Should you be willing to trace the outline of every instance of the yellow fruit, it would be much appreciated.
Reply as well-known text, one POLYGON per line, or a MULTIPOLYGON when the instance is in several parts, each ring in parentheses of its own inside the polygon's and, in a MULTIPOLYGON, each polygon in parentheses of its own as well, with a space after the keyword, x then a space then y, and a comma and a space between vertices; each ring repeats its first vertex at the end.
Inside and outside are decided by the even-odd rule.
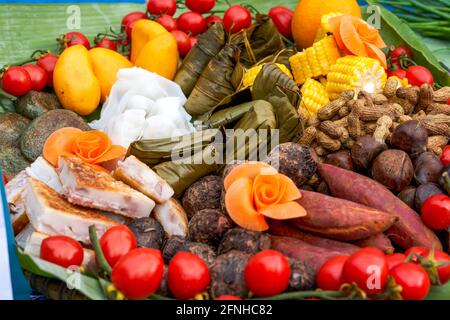
POLYGON ((154 21, 145 19, 137 21, 133 28, 131 37, 132 41, 131 46, 131 55, 130 59, 134 64, 138 58, 141 51, 146 45, 150 41, 163 34, 168 34, 168 31, 160 24, 154 21))
POLYGON ((89 51, 89 55, 91 60, 94 73, 100 84, 101 90, 101 101, 104 102, 109 94, 112 86, 116 82, 117 78, 117 73, 119 69, 126 68, 130 68, 134 65, 126 58, 120 54, 115 51, 104 48, 94 48, 89 51))
POLYGON ((101 90, 99 82, 94 73, 88 51, 83 45, 75 45, 64 50, 60 56, 55 66, 53 78, 55 92, 64 108, 75 112, 81 115, 87 115, 93 112, 99 106, 101 95, 101 90))
POLYGON ((174 37, 171 33, 166 33, 155 38, 146 44, 142 49, 135 63, 136 66, 158 74, 172 81, 177 70, 179 58, 177 43, 174 37))
POLYGON ((343 14, 349 14, 361 18, 361 12, 356 0, 328 0, 324 1, 316 0, 301 0, 298 4, 294 12, 292 23, 292 29, 293 37, 300 50, 312 46, 319 27, 320 25, 322 16, 334 12, 339 12, 343 14))

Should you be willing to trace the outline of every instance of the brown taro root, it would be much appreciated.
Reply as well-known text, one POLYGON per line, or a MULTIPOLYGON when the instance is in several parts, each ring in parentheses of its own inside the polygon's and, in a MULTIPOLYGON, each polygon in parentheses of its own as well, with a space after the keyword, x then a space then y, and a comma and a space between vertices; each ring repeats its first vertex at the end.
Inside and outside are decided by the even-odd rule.
POLYGON ((438 182, 439 179, 444 169, 444 165, 440 160, 434 153, 430 152, 424 152, 417 158, 414 164, 415 168, 414 177, 418 184, 422 184, 430 182, 438 182))
POLYGON ((244 252, 251 254, 254 254, 262 250, 269 249, 271 245, 270 241, 270 237, 266 234, 261 232, 253 231, 237 227, 226 232, 222 240, 219 245, 218 252, 219 254, 223 254, 228 252, 232 250, 236 250, 244 252))
POLYGON ((414 169, 410 158, 403 150, 394 150, 390 149, 383 152, 376 157, 372 165, 372 175, 373 179, 381 183, 394 192, 399 192, 409 185, 414 175, 414 169))
POLYGON ((350 255, 354 253, 359 250, 359 247, 353 244, 325 238, 319 237, 305 232, 295 227, 288 222, 277 220, 268 221, 270 227, 269 232, 272 235, 279 236, 283 236, 295 238, 303 241, 311 245, 323 248, 337 251, 341 252, 346 255, 350 255))
POLYGON ((201 243, 188 241, 188 240, 182 237, 178 236, 173 236, 166 241, 163 250, 163 257, 166 264, 168 264, 175 254, 181 251, 188 252, 192 253, 203 259, 210 266, 215 260, 216 256, 214 248, 208 245, 201 243))
POLYGON ((440 194, 444 194, 444 192, 437 184, 433 183, 427 183, 420 185, 417 189, 415 195, 415 207, 418 212, 420 212, 423 204, 427 199, 433 195, 440 194))
POLYGON ((213 209, 205 209, 198 212, 194 215, 190 221, 188 226, 189 230, 189 238, 191 241, 204 243, 212 246, 217 247, 221 240, 223 236, 227 231, 233 227, 232 221, 225 215, 223 214, 221 210, 213 209))
POLYGON ((325 262, 334 257, 340 255, 347 255, 345 253, 326 248, 315 246, 298 239, 289 237, 279 236, 271 236, 272 249, 279 251, 288 257, 302 262, 315 273, 316 273, 325 262))
POLYGON ((305 263, 296 259, 288 258, 289 263, 291 271, 291 276, 289 282, 288 291, 299 291, 310 290, 314 288, 315 282, 315 273, 313 269, 305 263))
POLYGON ((387 144, 376 141, 372 136, 366 135, 365 136, 359 137, 351 149, 351 155, 354 163, 360 167, 367 169, 369 168, 373 160, 382 152, 387 149, 387 144))
POLYGON ((404 188, 398 195, 398 198, 401 200, 411 208, 414 210, 415 208, 415 200, 416 188, 411 186, 404 188))
POLYGON ((406 152, 413 157, 417 157, 421 153, 426 151, 428 137, 428 133, 426 129, 421 125, 419 121, 415 120, 411 120, 402 123, 395 128, 390 139, 390 144, 394 147, 402 150, 406 152))
POLYGON ((360 247, 374 247, 379 249, 385 253, 385 254, 389 254, 393 253, 395 249, 392 244, 390 240, 387 236, 382 233, 377 234, 371 237, 353 242, 356 245, 360 247))
POLYGON ((355 169, 353 161, 350 152, 347 150, 340 150, 326 156, 325 163, 326 163, 340 167, 344 169, 350 170, 352 171, 355 169))
POLYGON ((289 143, 291 142, 281 144, 271 151, 266 162, 279 170, 279 172, 287 176, 294 181, 294 182, 299 188, 308 181, 315 174, 317 166, 316 162, 313 157, 309 148, 296 143, 289 143))
POLYGON ((223 181, 221 177, 212 175, 204 177, 193 184, 187 189, 183 196, 182 201, 182 205, 186 211, 189 219, 197 212, 204 209, 221 209, 221 196, 223 181))
MULTIPOLYGON (((349 241, 363 239, 385 231, 387 229, 392 226, 397 219, 394 215, 375 209, 353 202, 325 195, 319 193, 302 190, 302 197, 297 202, 302 205, 307 212, 307 216, 288 221, 298 228, 325 237, 343 241, 349 241)), ((351 184, 351 180, 347 180, 347 183, 351 184)))
POLYGON ((337 197, 362 204, 380 210, 384 211, 400 218, 386 233, 390 239, 403 248, 407 249, 413 246, 422 246, 430 248, 433 246, 438 250, 442 250, 442 245, 434 233, 423 224, 418 214, 399 199, 386 188, 376 181, 357 173, 326 164, 319 164, 319 172, 321 176, 327 183, 332 194, 337 197))
POLYGON ((248 297, 248 290, 245 283, 244 276, 244 270, 248 262, 250 255, 241 251, 233 250, 217 257, 214 263, 210 267, 211 282, 210 289, 211 296, 214 298, 224 295, 232 295, 244 298, 248 297))
POLYGON ((134 234, 137 240, 138 247, 145 247, 157 249, 161 249, 165 235, 164 229, 158 221, 152 218, 142 218, 133 220, 128 226, 134 234))

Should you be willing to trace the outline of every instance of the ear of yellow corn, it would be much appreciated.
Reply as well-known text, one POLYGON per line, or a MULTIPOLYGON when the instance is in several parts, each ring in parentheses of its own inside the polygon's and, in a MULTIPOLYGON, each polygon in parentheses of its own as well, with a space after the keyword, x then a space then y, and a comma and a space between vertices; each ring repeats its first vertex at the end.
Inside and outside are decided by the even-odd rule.
POLYGON ((321 108, 328 104, 330 101, 324 86, 319 82, 310 78, 306 80, 301 89, 302 96, 301 107, 305 110, 307 114, 312 115, 316 115, 320 108, 321 108))
POLYGON ((343 91, 351 89, 360 89, 370 93, 381 93, 387 80, 387 76, 384 69, 380 64, 378 60, 369 57, 349 56, 345 56, 337 60, 335 65, 332 66, 330 71, 327 76, 327 83, 326 88, 329 98, 332 100, 336 99, 343 91))
POLYGON ((319 41, 327 36, 328 35, 326 34, 331 32, 329 21, 330 18, 342 15, 342 13, 338 12, 331 12, 321 17, 321 21, 314 41, 315 42, 319 41))
POLYGON ((289 61, 292 69, 295 81, 299 85, 303 84, 308 78, 315 78, 321 76, 327 75, 331 67, 340 56, 339 51, 333 36, 328 36, 317 42, 311 47, 290 57, 289 61))
MULTIPOLYGON (((243 88, 252 87, 257 76, 265 64, 261 64, 254 67, 253 67, 246 71, 243 77, 242 84, 243 88)), ((289 69, 283 64, 275 64, 291 79, 293 79, 293 76, 289 69)))

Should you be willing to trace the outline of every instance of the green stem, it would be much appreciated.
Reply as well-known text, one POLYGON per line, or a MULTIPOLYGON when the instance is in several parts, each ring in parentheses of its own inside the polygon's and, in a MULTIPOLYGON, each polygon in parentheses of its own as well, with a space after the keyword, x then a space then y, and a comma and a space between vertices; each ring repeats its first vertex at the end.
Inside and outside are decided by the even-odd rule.
POLYGON ((97 233, 95 227, 95 225, 91 225, 89 228, 89 232, 90 240, 96 254, 97 259, 101 269, 106 272, 109 277, 111 276, 112 270, 111 266, 110 266, 105 257, 103 253, 100 245, 98 239, 97 233))
POLYGON ((450 178, 448 172, 444 172, 442 176, 443 176, 444 182, 444 187, 449 195, 450 193, 450 178))
POLYGON ((344 298, 346 297, 344 293, 340 291, 300 291, 296 292, 290 292, 270 297, 258 298, 251 299, 254 300, 296 300, 310 298, 318 298, 330 300, 344 298))

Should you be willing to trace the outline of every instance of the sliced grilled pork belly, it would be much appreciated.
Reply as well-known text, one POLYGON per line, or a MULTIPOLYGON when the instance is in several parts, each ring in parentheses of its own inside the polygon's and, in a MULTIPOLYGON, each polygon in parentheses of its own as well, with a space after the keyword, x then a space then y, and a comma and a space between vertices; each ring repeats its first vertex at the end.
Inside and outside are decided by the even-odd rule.
MULTIPOLYGON (((38 257, 40 257, 41 246, 43 240, 49 237, 49 235, 41 233, 34 231, 30 235, 25 245, 24 252, 26 254, 38 257)), ((96 267, 95 252, 90 249, 83 248, 84 253, 83 258, 82 266, 88 267, 91 270, 96 270, 97 266, 96 267)))
POLYGON ((24 193, 24 202, 27 216, 35 230, 42 233, 50 235, 66 235, 84 243, 90 243, 88 227, 92 225, 95 225, 99 238, 108 228, 119 224, 118 223, 94 210, 78 207, 68 202, 59 194, 45 184, 33 178, 29 178, 29 182, 24 193))
POLYGON ((169 200, 174 195, 174 191, 170 185, 145 164, 133 156, 129 156, 125 160, 118 163, 118 167, 114 173, 115 178, 122 181, 133 188, 141 192, 149 197, 159 204, 161 204, 169 200))
POLYGON ((111 212, 132 218, 137 218, 148 217, 155 206, 155 202, 143 194, 137 191, 120 181, 115 180, 112 176, 106 173, 95 169, 78 158, 74 157, 61 156, 59 159, 58 173, 63 186, 64 193, 70 203, 85 207, 111 212))
POLYGON ((60 194, 63 194, 63 189, 57 173, 54 167, 42 157, 38 157, 26 170, 27 174, 32 177, 46 184, 60 194))
POLYGON ((6 184, 6 196, 9 208, 11 221, 13 229, 15 235, 19 234, 29 222, 28 218, 25 212, 25 209, 23 201, 23 193, 28 182, 29 177, 25 170, 23 170, 10 181, 6 184))
POLYGON ((156 205, 154 212, 155 219, 163 226, 164 230, 169 237, 176 235, 187 237, 188 231, 188 219, 186 213, 180 203, 175 199, 171 199, 163 204, 156 205))

